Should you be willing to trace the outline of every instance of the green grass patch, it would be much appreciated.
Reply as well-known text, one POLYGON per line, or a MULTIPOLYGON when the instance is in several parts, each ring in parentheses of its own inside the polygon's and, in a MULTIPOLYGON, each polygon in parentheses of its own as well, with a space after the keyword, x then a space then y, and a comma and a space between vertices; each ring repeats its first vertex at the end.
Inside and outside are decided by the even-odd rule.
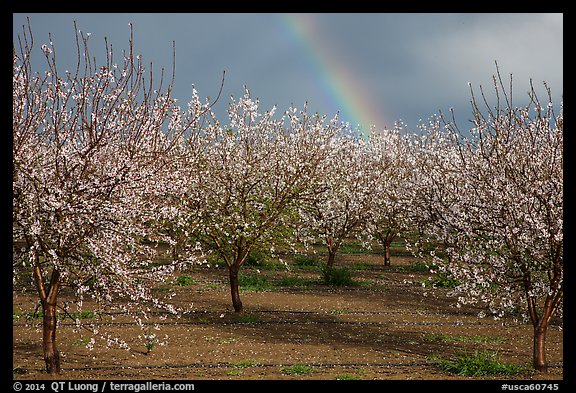
POLYGON ((346 267, 334 267, 334 266, 330 269, 324 266, 322 270, 324 283, 327 285, 340 287, 341 286, 357 286, 360 284, 353 280, 351 271, 346 267))
POLYGON ((196 283, 190 275, 186 274, 181 274, 183 275, 178 276, 174 282, 174 285, 183 287, 184 286, 188 286, 196 284, 196 283))
POLYGON ((298 268, 305 270, 315 270, 319 269, 321 264, 320 260, 317 256, 299 255, 295 255, 293 258, 293 265, 298 268))
POLYGON ((438 335, 434 335, 430 334, 425 336, 423 340, 430 341, 457 342, 480 343, 496 343, 498 344, 505 343, 506 339, 502 337, 494 337, 474 335, 475 336, 454 336, 438 335))
POLYGON ((247 266, 262 267, 266 262, 267 257, 264 253, 257 251, 252 251, 246 258, 244 265, 247 266))
POLYGON ((281 368, 280 370, 282 374, 289 375, 307 375, 312 373, 315 372, 313 368, 309 366, 298 364, 295 365, 281 368))
POLYGON ((242 290, 257 291, 265 291, 269 290, 273 288, 272 284, 268 278, 262 275, 258 274, 251 274, 247 275, 243 274, 239 274, 238 278, 239 286, 242 290))
POLYGON ((527 371, 526 367, 515 364, 507 363, 501 361, 497 352, 483 351, 476 351, 471 355, 467 354, 461 355, 454 360, 439 358, 436 359, 436 364, 441 370, 461 376, 471 376, 475 377, 479 376, 500 375, 515 375, 527 371))
POLYGON ((13 312, 13 321, 17 321, 21 319, 23 317, 23 313, 22 312, 17 310, 13 312))
POLYGON ((275 258, 271 258, 269 254, 265 252, 255 250, 250 253, 247 257, 243 265, 247 267, 254 268, 270 270, 274 270, 285 269, 286 265, 281 261, 275 258))
POLYGON ((404 266, 399 266, 398 265, 397 270, 401 272, 429 272, 430 270, 430 266, 424 262, 422 261, 417 261, 417 262, 410 264, 412 265, 404 266))
POLYGON ((70 316, 75 319, 88 319, 95 318, 96 316, 96 314, 94 312, 90 311, 81 311, 79 312, 74 312, 70 313, 70 316))
POLYGON ((13 314, 13 321, 17 321, 23 318, 27 320, 31 320, 43 318, 43 312, 41 311, 26 312, 20 311, 14 311, 13 314))
POLYGON ((284 276, 279 279, 273 280, 261 274, 239 274, 239 285, 242 290, 253 291, 269 291, 279 287, 302 287, 320 284, 319 280, 314 280, 306 279, 295 276, 284 276))
POLYGON ((87 345, 90 341, 90 339, 88 338, 84 338, 73 342, 71 344, 75 346, 79 346, 83 345, 83 346, 87 345))

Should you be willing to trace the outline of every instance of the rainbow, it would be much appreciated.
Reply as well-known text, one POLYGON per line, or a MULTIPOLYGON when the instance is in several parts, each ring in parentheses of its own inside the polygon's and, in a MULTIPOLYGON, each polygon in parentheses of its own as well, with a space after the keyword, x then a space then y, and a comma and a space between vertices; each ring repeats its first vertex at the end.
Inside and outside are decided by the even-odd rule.
MULTIPOLYGON (((315 25, 315 14, 280 14, 281 24, 287 32, 289 36, 305 53, 307 61, 318 87, 331 107, 337 108, 341 120, 349 122, 352 128, 358 127, 358 131, 365 135, 369 134, 372 124, 378 130, 382 129, 388 125, 384 118, 382 108, 378 108, 374 103, 369 89, 365 86, 365 82, 360 79, 352 66, 345 61, 345 56, 338 56, 337 52, 331 49, 332 44, 322 39, 316 30, 315 25)), ((327 116, 333 116, 329 112, 327 116)))

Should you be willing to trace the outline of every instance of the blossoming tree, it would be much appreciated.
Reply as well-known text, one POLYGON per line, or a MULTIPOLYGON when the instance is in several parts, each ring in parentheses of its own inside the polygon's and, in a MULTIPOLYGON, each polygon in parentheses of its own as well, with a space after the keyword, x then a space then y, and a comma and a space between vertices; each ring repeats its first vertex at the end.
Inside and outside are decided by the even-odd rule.
MULTIPOLYGON (((75 70, 63 72, 57 67, 55 47, 51 44, 42 46, 48 70, 43 74, 33 72, 30 59, 33 51, 33 39, 29 23, 13 51, 13 205, 14 283, 26 287, 30 285, 37 291, 43 314, 43 350, 47 373, 59 373, 61 368, 56 338, 58 306, 66 313, 74 304, 80 310, 85 299, 92 299, 97 305, 121 308, 140 319, 146 318, 147 303, 176 313, 176 308, 151 295, 150 287, 173 271, 175 265, 158 266, 150 265, 155 256, 155 249, 141 240, 149 236, 149 221, 153 219, 158 206, 153 198, 167 178, 168 160, 175 145, 172 134, 181 134, 188 125, 175 120, 181 115, 168 89, 167 93, 154 89, 151 76, 147 77, 140 56, 134 55, 131 34, 129 51, 124 54, 120 64, 115 64, 111 47, 106 43, 107 59, 103 66, 98 66, 88 51, 88 34, 79 33, 75 25, 78 60, 75 70), (71 289, 74 296, 71 302, 59 302, 59 295, 63 288, 71 289), (119 297, 126 301, 114 303, 119 297)), ((115 341, 101 332, 101 338, 115 341)))
POLYGON ((324 241, 328 254, 326 265, 326 275, 333 267, 337 253, 345 239, 359 232, 366 222, 370 213, 370 203, 373 197, 374 186, 381 173, 379 167, 373 164, 369 157, 365 141, 360 137, 352 134, 347 125, 343 125, 342 131, 331 142, 328 158, 321 163, 319 174, 312 185, 316 190, 315 198, 304 201, 300 208, 301 226, 308 229, 308 234, 313 237, 319 237, 324 241))
POLYGON ((437 259, 442 269, 449 271, 459 282, 454 291, 461 303, 482 301, 488 304, 490 312, 498 316, 519 306, 525 311, 534 328, 533 363, 537 370, 546 370, 545 342, 547 329, 554 315, 562 315, 563 287, 563 114, 555 115, 551 96, 548 90, 548 102, 543 108, 532 86, 529 105, 517 108, 512 106, 512 78, 509 90, 505 89, 500 73, 494 80, 497 103, 492 109, 482 91, 482 98, 486 106, 482 111, 473 93, 474 128, 466 135, 461 134, 454 124, 436 121, 426 128, 422 146, 420 166, 422 170, 419 196, 416 200, 422 210, 426 233, 445 243, 448 262, 437 259))
POLYGON ((189 188, 186 194, 186 202, 181 205, 189 239, 198 241, 223 259, 228 267, 232 302, 235 312, 242 312, 243 308, 239 293, 238 272, 251 251, 265 244, 272 252, 284 235, 299 200, 310 193, 309 185, 316 174, 320 163, 327 154, 326 146, 338 130, 333 121, 326 123, 326 119, 318 116, 312 118, 304 111, 299 112, 293 107, 279 119, 274 119, 275 108, 262 114, 259 110, 259 101, 251 98, 247 89, 239 100, 232 99, 228 112, 229 124, 224 126, 214 118, 203 126, 202 136, 198 141, 202 147, 195 146, 196 165, 189 175, 189 188))
POLYGON ((415 196, 415 189, 410 186, 410 179, 414 172, 410 151, 411 142, 409 135, 404 135, 401 125, 397 124, 394 129, 378 131, 373 130, 367 144, 368 154, 376 173, 380 174, 374 182, 373 196, 369 199, 370 211, 365 217, 365 232, 370 236, 374 236, 382 244, 384 251, 384 265, 391 265, 390 252, 391 243, 411 226, 411 214, 412 202, 415 196))

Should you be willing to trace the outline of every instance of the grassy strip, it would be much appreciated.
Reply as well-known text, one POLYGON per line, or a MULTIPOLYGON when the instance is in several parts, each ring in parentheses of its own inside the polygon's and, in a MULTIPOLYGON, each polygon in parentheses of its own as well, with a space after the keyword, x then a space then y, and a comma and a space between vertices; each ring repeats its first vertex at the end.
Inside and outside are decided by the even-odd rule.
POLYGON ((506 339, 502 337, 492 337, 475 335, 473 336, 448 336, 439 334, 435 335, 430 334, 425 336, 423 340, 430 341, 457 342, 482 343, 495 343, 500 344, 506 342, 506 339))
POLYGON ((309 366, 298 364, 295 365, 281 368, 280 370, 282 374, 289 375, 307 375, 312 373, 315 372, 313 368, 309 366))
MULTIPOLYGON (((22 318, 29 320, 33 320, 43 318, 44 315, 42 311, 29 312, 13 311, 13 321, 18 321, 22 318)), ((62 313, 58 313, 58 319, 69 316, 74 319, 88 319, 95 318, 96 314, 92 311, 82 311, 78 312, 72 312, 68 314, 62 313)))
POLYGON ((436 364, 441 370, 461 376, 471 376, 475 377, 479 376, 500 375, 513 375, 528 371, 526 367, 515 364, 505 363, 500 360, 497 352, 483 351, 475 351, 472 355, 466 354, 461 355, 454 360, 446 359, 439 357, 435 359, 436 364))

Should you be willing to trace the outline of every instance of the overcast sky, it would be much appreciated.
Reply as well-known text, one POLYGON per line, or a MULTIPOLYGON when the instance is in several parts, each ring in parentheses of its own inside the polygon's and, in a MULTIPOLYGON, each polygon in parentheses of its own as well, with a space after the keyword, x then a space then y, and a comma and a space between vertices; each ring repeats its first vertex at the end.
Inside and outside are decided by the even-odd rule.
MULTIPOLYGON (((45 68, 40 51, 40 45, 47 42, 50 31, 61 67, 71 67, 76 59, 73 20, 83 32, 89 32, 92 53, 104 63, 104 36, 114 46, 117 58, 128 47, 129 23, 133 24, 135 51, 141 54, 146 63, 152 62, 155 69, 172 69, 172 42, 176 41, 176 81, 173 93, 183 105, 189 100, 193 84, 201 97, 216 97, 224 69, 226 73, 223 95, 215 110, 222 123, 227 123, 224 116, 231 95, 241 96, 245 84, 265 111, 276 105, 281 113, 292 104, 301 109, 307 100, 309 110, 332 116, 339 110, 341 119, 366 128, 372 123, 381 128, 393 126, 394 122, 401 120, 414 130, 420 119, 425 121, 440 110, 446 112, 454 107, 460 127, 466 128, 471 117, 469 83, 476 88, 480 85, 490 88, 496 60, 503 75, 513 74, 516 104, 524 105, 530 77, 539 88, 545 80, 552 89, 555 103, 561 101, 563 93, 563 14, 523 14, 357 14, 196 14, 144 13, 126 14, 48 13, 29 14, 38 54, 33 64, 41 73, 45 68)), ((16 44, 27 14, 13 14, 13 39, 16 44)))

